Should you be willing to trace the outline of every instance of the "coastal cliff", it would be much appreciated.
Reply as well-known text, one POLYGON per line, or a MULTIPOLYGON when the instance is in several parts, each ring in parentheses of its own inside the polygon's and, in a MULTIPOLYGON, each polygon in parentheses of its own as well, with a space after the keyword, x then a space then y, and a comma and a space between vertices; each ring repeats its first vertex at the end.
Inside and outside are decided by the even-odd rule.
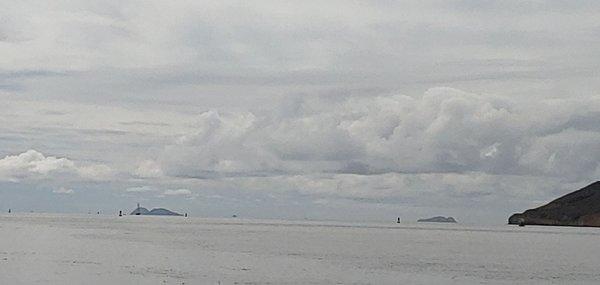
POLYGON ((600 227, 600 180, 581 189, 563 196, 543 206, 533 209, 529 209, 522 213, 513 214, 508 220, 508 224, 537 225, 562 226, 575 226, 600 227))

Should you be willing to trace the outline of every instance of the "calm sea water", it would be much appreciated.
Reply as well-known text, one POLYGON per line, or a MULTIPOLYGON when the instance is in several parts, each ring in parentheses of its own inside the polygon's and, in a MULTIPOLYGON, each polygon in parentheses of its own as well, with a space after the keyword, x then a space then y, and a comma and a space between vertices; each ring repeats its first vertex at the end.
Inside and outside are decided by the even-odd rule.
POLYGON ((458 224, 396 224, 271 221, 267 220, 213 219, 162 217, 71 215, 15 214, 0 216, 0 284, 235 284, 349 284, 525 284, 600 284, 600 245, 600 229, 591 228, 527 227, 504 226, 488 227, 465 226, 458 224))

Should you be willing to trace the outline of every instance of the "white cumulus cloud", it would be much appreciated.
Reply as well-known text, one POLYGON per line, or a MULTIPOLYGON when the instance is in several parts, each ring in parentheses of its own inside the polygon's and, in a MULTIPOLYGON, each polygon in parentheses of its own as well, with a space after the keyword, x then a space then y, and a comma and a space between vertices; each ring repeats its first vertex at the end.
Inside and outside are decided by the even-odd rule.
POLYGON ((149 186, 138 186, 136 187, 132 187, 126 188, 125 192, 133 192, 137 193, 148 192, 156 191, 157 190, 153 187, 149 186))
POLYGON ((97 180, 108 179, 113 171, 108 166, 102 165, 90 165, 80 166, 73 161, 67 158, 59 158, 52 156, 47 156, 35 150, 29 150, 18 155, 10 155, 0 159, 0 180, 11 181, 19 181, 29 179, 34 179, 53 178, 61 176, 72 176, 87 180, 97 180))
POLYGON ((169 190, 165 190, 162 194, 166 196, 188 196, 192 194, 192 193, 190 190, 186 189, 167 189, 169 190))
POLYGON ((197 131, 181 137, 174 144, 167 146, 159 161, 163 170, 170 176, 192 177, 237 176, 256 176, 311 173, 342 173, 369 174, 393 172, 404 173, 453 173, 476 172, 501 175, 554 175, 560 173, 567 178, 587 177, 594 172, 600 159, 599 128, 593 129, 593 122, 600 123, 600 100, 592 98, 587 100, 546 100, 530 103, 499 96, 469 93, 449 88, 432 88, 421 97, 397 95, 385 95, 374 97, 349 97, 333 105, 326 101, 300 101, 299 111, 281 116, 277 115, 257 116, 251 113, 207 111, 198 117, 197 131), (533 109, 540 116, 531 116, 533 109))
POLYGON ((72 194, 76 192, 72 189, 61 187, 59 188, 52 191, 52 192, 56 194, 72 194))
POLYGON ((134 175, 144 178, 152 178, 161 177, 163 174, 160 164, 155 161, 151 160, 145 160, 140 163, 137 168, 134 172, 134 175))

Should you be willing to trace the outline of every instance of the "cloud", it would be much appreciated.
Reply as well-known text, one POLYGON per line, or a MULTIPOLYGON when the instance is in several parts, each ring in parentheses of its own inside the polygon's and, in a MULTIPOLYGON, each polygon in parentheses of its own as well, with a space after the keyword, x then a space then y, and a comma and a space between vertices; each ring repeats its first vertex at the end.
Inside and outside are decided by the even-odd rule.
MULTIPOLYGON (((599 4, 564 4, 560 2, 546 3, 542 6, 517 3, 490 5, 423 3, 417 2, 400 4, 387 1, 348 3, 344 1, 331 1, 326 4, 309 1, 284 4, 271 0, 255 2, 251 5, 205 1, 172 3, 167 7, 158 1, 141 6, 134 1, 122 1, 118 4, 91 4, 86 1, 70 1, 47 7, 31 4, 5 4, 0 14, 3 20, 0 35, 3 56, 0 65, 12 73, 37 71, 69 77, 87 76, 94 80, 74 80, 90 92, 89 84, 100 84, 114 88, 140 88, 151 91, 157 85, 219 84, 228 85, 331 85, 390 89, 406 83, 433 85, 456 82, 493 80, 511 88, 515 81, 537 80, 542 85, 552 87, 552 83, 543 83, 550 77, 564 82, 570 77, 595 77, 597 52, 599 43, 592 40, 598 31, 592 20, 598 16, 599 4)), ((576 80, 568 84, 577 87, 576 80)))
POLYGON ((199 182, 200 187, 208 189, 223 196, 224 201, 233 201, 237 204, 247 204, 257 198, 262 200, 271 207, 287 203, 296 203, 306 205, 322 199, 318 204, 328 201, 344 201, 377 207, 388 205, 396 205, 401 211, 408 207, 438 209, 461 209, 463 213, 474 207, 478 209, 488 208, 492 211, 500 211, 504 214, 520 207, 529 207, 544 202, 585 185, 585 183, 565 183, 559 178, 551 177, 516 175, 499 175, 476 172, 466 173, 391 173, 367 175, 353 174, 321 174, 285 175, 262 177, 231 177, 219 179, 204 179, 199 182))
POLYGON ((17 182, 22 180, 33 179, 37 179, 74 176, 86 180, 100 180, 110 178, 111 170, 108 166, 102 165, 94 165, 80 166, 68 158, 59 158, 51 156, 46 156, 35 150, 29 150, 25 152, 17 155, 10 155, 0 159, 0 180, 11 181, 17 182))
POLYGON ((167 196, 192 196, 192 192, 190 190, 186 189, 168 189, 163 192, 162 195, 167 196))
POLYGON ((582 100, 543 100, 534 102, 520 101, 505 97, 471 93, 449 88, 432 88, 421 97, 397 95, 383 95, 375 97, 348 97, 333 104, 323 99, 302 101, 294 114, 258 116, 248 112, 228 112, 208 111, 198 117, 197 131, 180 137, 175 144, 168 146, 158 160, 166 174, 176 177, 198 177, 295 175, 309 173, 342 173, 367 175, 381 173, 455 173, 478 172, 494 175, 536 175, 561 176, 566 179, 592 178, 600 160, 599 132, 589 127, 599 122, 600 100, 593 98, 582 100))
POLYGON ((105 181, 111 179, 115 174, 113 170, 109 167, 105 165, 91 165, 89 166, 83 166, 78 168, 77 171, 78 174, 81 178, 90 180, 105 181))
POLYGON ((67 188, 61 187, 59 188, 52 191, 52 192, 56 194, 71 194, 75 193, 74 190, 67 188))
POLYGON ((157 185, 155 196, 165 189, 212 189, 213 184, 227 190, 298 194, 297 201, 313 194, 333 203, 334 198, 370 201, 411 199, 431 202, 432 197, 489 199, 504 189, 519 189, 524 194, 548 192, 596 179, 600 174, 600 98, 592 96, 599 90, 600 42, 596 20, 600 14, 600 3, 575 4, 566 1, 543 3, 518 1, 480 4, 473 1, 449 2, 342 1, 282 3, 276 0, 231 3, 222 1, 149 2, 146 6, 130 0, 108 3, 75 0, 45 5, 28 2, 5 3, 0 11, 0 123, 0 148, 6 157, 0 159, 0 181, 28 181, 78 186, 71 179, 105 188, 124 189, 131 185, 157 185), (44 146, 44 150, 23 152, 31 146, 44 146), (44 155, 62 153, 61 157, 44 155))
POLYGON ((164 154, 158 160, 162 168, 168 175, 198 177, 207 177, 269 171, 275 171, 276 167, 272 163, 275 158, 273 154, 265 151, 260 146, 260 138, 255 136, 259 135, 260 122, 257 121, 255 115, 249 112, 231 113, 221 113, 215 110, 211 110, 201 114, 197 121, 197 131, 178 138, 175 145, 167 147, 164 154))
POLYGON ((0 160, 0 179, 15 181, 31 177, 44 177, 54 173, 67 173, 75 170, 75 165, 72 161, 65 158, 46 157, 41 153, 34 150, 30 150, 17 155, 7 156, 0 160))
POLYGON ((154 178, 163 176, 163 172, 161 168, 160 164, 155 161, 151 160, 144 160, 146 161, 142 161, 134 172, 134 175, 144 178, 154 178))
POLYGON ((153 187, 149 186, 139 186, 137 187, 130 187, 125 190, 127 192, 133 192, 137 193, 148 192, 152 192, 157 190, 153 187))

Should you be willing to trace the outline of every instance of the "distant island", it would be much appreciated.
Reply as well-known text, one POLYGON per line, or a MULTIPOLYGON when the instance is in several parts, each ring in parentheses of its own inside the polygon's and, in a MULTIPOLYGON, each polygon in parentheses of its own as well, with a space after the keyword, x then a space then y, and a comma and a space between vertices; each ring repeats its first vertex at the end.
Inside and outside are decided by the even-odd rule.
POLYGON ((533 209, 529 209, 522 213, 513 214, 508 220, 508 224, 531 225, 567 226, 600 227, 600 180, 581 189, 563 196, 543 206, 533 209))
POLYGON ((155 208, 151 210, 145 209, 147 208, 142 207, 138 204, 136 209, 129 214, 132 215, 148 215, 169 216, 184 216, 180 214, 163 208, 155 208))
POLYGON ((416 221, 418 222, 427 222, 446 223, 457 223, 457 222, 453 217, 449 217, 438 216, 434 217, 426 219, 420 219, 416 221))

